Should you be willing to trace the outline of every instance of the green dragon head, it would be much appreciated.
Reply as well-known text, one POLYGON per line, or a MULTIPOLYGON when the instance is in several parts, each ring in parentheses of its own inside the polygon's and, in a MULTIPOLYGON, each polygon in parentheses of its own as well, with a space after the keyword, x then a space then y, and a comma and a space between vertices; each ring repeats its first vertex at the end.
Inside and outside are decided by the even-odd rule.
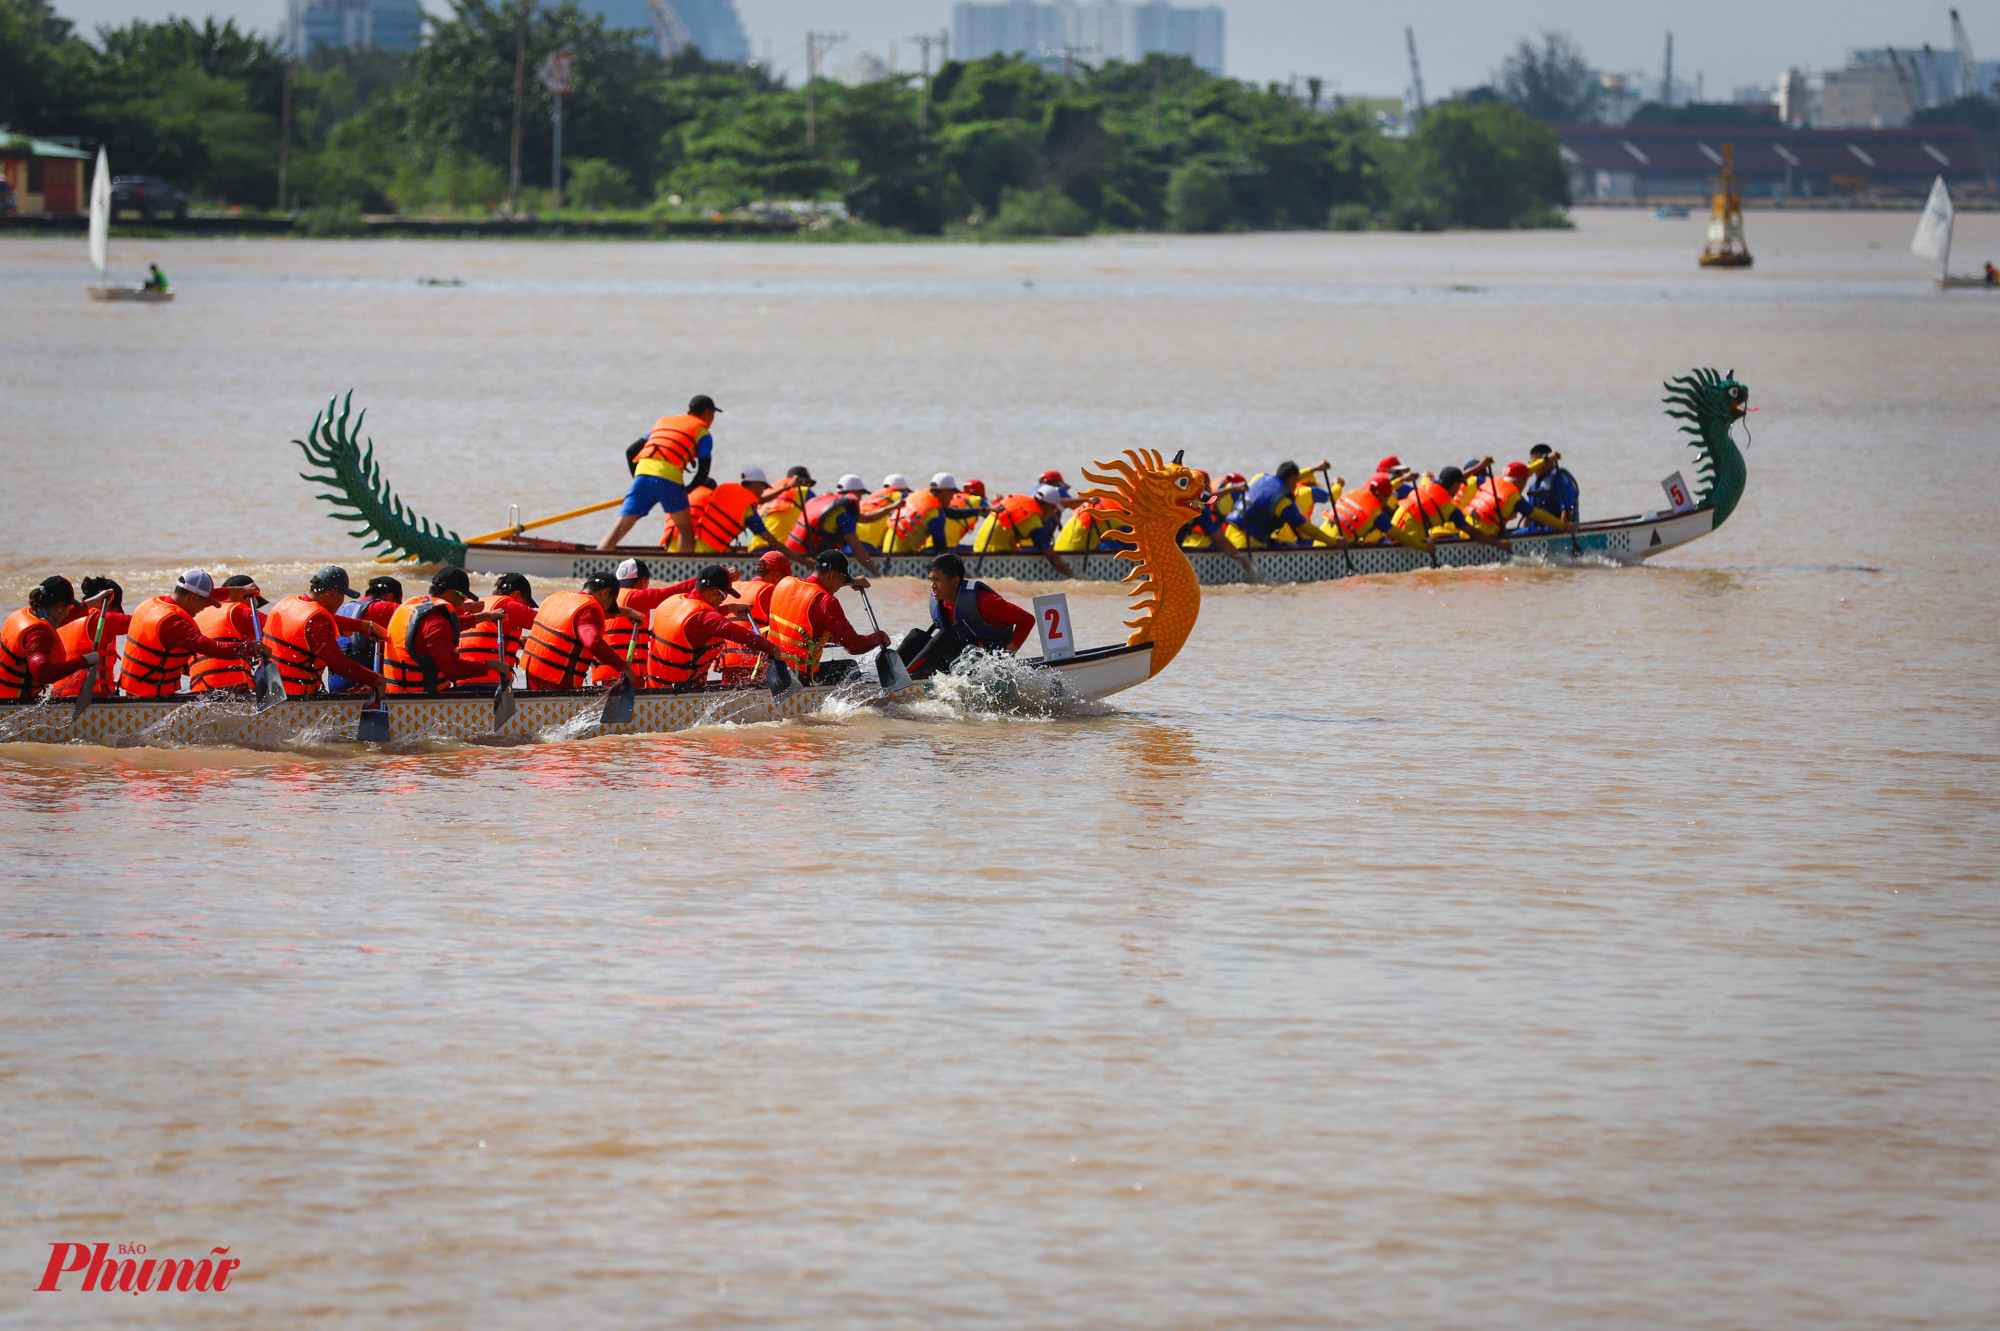
POLYGON ((424 563, 461 564, 465 548, 457 533, 437 527, 407 509, 382 478, 373 456, 372 439, 364 448, 355 442, 366 411, 349 426, 352 391, 342 400, 330 400, 325 410, 317 414, 308 439, 292 441, 302 449, 310 465, 325 469, 320 473, 299 473, 306 482, 331 486, 336 493, 321 492, 317 497, 335 504, 332 516, 339 520, 354 520, 363 524, 349 534, 363 540, 364 548, 381 550, 388 559, 406 558, 424 563))
POLYGON ((1696 449, 1697 504, 1713 504, 1715 527, 1720 527, 1735 509, 1747 482, 1747 468, 1743 456, 1731 437, 1731 427, 1747 413, 1748 388, 1735 379, 1733 370, 1720 375, 1712 369, 1699 368, 1665 383, 1667 416, 1689 422, 1680 428, 1680 432, 1694 437, 1690 445, 1696 449))

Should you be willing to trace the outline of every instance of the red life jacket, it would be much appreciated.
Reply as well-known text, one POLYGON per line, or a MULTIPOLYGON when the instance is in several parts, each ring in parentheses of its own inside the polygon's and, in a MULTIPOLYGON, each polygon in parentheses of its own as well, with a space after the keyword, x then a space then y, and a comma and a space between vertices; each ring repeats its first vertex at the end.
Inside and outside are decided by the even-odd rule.
POLYGON ((1368 489, 1361 489, 1341 495, 1334 507, 1334 520, 1341 533, 1351 540, 1365 540, 1375 535, 1374 523, 1384 507, 1383 501, 1368 489))
POLYGON ((810 610, 819 599, 831 595, 815 582, 789 575, 778 584, 771 594, 769 637, 781 657, 797 674, 801 682, 809 682, 819 663, 827 637, 814 635, 810 627, 810 610))
POLYGON ((145 697, 171 696, 179 691, 180 679, 193 655, 189 650, 169 650, 162 644, 161 631, 165 623, 178 617, 193 623, 193 618, 169 596, 156 596, 144 602, 132 616, 119 681, 120 690, 128 696, 145 697))
POLYGON ((1412 532, 1412 524, 1421 523, 1412 533, 1420 536, 1425 535, 1433 528, 1446 523, 1457 510, 1456 502, 1448 490, 1431 477, 1421 476, 1410 494, 1403 498, 1392 520, 1395 526, 1408 532, 1412 532))
POLYGON ((686 469, 695 459, 699 441, 710 427, 697 416, 685 414, 659 418, 634 459, 635 463, 650 460, 662 461, 677 474, 672 479, 684 479, 686 469))
POLYGON ((910 495, 892 525, 894 545, 899 549, 923 549, 930 540, 928 525, 930 519, 944 504, 934 491, 922 490, 910 495))
POLYGON ((263 640, 270 649, 288 696, 302 696, 320 691, 322 684, 322 667, 309 645, 308 628, 316 618, 325 618, 329 623, 329 631, 337 634, 337 623, 333 614, 303 594, 279 600, 263 617, 263 640))
POLYGON ((1482 479, 1469 507, 1468 517, 1487 534, 1496 534, 1511 518, 1521 495, 1520 488, 1504 478, 1493 477, 1482 479))
MULTIPOLYGON (((12 613, 0 626, 0 696, 27 701, 37 696, 42 686, 34 683, 29 668, 29 654, 25 638, 32 627, 47 623, 24 606, 12 613)), ((55 639, 55 647, 49 658, 52 663, 66 658, 59 632, 52 635, 55 639)))
POLYGON ((986 528, 986 547, 990 547, 993 537, 1003 525, 1014 535, 1017 545, 1028 541, 1028 534, 1037 528, 1044 519, 1041 503, 1033 495, 1015 494, 1004 497, 994 508, 990 523, 986 528))
MULTIPOLYGON (((505 630, 505 620, 498 620, 470 625, 462 630, 457 650, 461 659, 487 665, 486 673, 461 682, 469 684, 497 684, 500 678, 493 665, 504 637, 506 674, 511 681, 521 646, 520 634, 505 630)), ((475 613, 526 604, 511 594, 502 593, 479 599, 475 613)))
MULTIPOLYGON (((726 482, 708 491, 704 501, 691 504, 699 550, 711 553, 722 553, 730 550, 736 538, 745 528, 749 515, 759 507, 759 500, 756 494, 740 483, 726 482)), ((671 526, 669 521, 669 531, 663 535, 662 545, 670 544, 671 526)))
MULTIPOLYGON (((731 643, 725 645, 718 659, 718 667, 725 681, 738 681, 751 677, 762 659, 760 654, 731 643)), ((778 584, 759 578, 748 598, 751 626, 761 634, 769 634, 771 600, 778 584)))
POLYGON ((522 659, 529 687, 534 690, 556 690, 580 688, 588 674, 588 662, 593 659, 581 642, 578 631, 582 623, 595 618, 602 633, 605 624, 602 608, 594 597, 581 592, 559 592, 544 599, 522 649, 522 659))
MULTIPOLYGON (((83 614, 67 621, 56 630, 65 659, 74 659, 94 650, 99 650, 102 656, 94 687, 96 696, 108 696, 116 691, 117 655, 114 628, 107 625, 101 647, 96 642, 98 622, 104 611, 92 607, 83 614)), ((50 685, 51 696, 74 697, 80 694, 86 671, 78 671, 50 685)), ((5 694, 4 686, 0 686, 0 694, 5 694)))
MULTIPOLYGON (((196 655, 192 660, 188 670, 190 692, 198 693, 220 688, 249 688, 254 683, 250 665, 243 660, 196 655)), ((221 602, 195 614, 195 624, 208 637, 221 641, 247 641, 252 631, 251 607, 245 602, 221 602)))
POLYGON ((712 608, 692 593, 671 597, 653 610, 649 626, 649 649, 645 666, 646 683, 652 687, 668 687, 704 681, 711 665, 719 655, 726 640, 718 637, 697 647, 689 638, 687 625, 695 616, 712 608))
POLYGON ((423 647, 421 634, 424 623, 433 615, 442 614, 451 625, 455 636, 458 628, 457 615, 449 603, 439 598, 419 596, 401 604, 389 621, 381 670, 388 693, 437 693, 440 682, 434 659, 423 647))
POLYGON ((838 536, 837 525, 839 514, 843 507, 855 505, 854 496, 842 492, 815 497, 806 504, 803 518, 792 527, 784 542, 787 549, 804 556, 813 556, 835 544, 838 536))

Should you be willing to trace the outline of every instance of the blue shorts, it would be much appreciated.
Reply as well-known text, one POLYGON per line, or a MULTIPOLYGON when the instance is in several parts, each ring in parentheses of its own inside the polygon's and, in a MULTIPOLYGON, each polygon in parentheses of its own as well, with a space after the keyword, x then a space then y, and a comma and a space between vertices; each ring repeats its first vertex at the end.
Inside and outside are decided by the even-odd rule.
POLYGON ((620 511, 623 516, 643 516, 651 512, 656 504, 668 515, 688 510, 690 506, 683 484, 661 477, 646 475, 635 475, 620 511))

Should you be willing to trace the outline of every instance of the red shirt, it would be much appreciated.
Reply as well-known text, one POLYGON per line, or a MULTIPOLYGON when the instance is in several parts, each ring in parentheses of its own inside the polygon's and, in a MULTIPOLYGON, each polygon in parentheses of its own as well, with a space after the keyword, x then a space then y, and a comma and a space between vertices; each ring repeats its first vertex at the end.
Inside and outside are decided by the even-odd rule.
MULTIPOLYGON (((460 658, 456 650, 457 630, 452 621, 440 614, 433 613, 424 617, 420 626, 420 641, 424 653, 430 657, 441 683, 465 681, 490 673, 491 666, 483 662, 469 662, 460 658)), ((343 677, 355 677, 342 670, 343 677)))
POLYGON ((863 637, 853 628, 836 596, 822 588, 819 595, 810 602, 807 614, 807 627, 812 637, 831 640, 851 655, 860 655, 889 640, 885 633, 876 633, 863 637))
MULTIPOLYGON (((1011 629, 1012 635, 1008 650, 1016 653, 1036 626, 1032 612, 1010 602, 990 589, 981 589, 977 594, 977 604, 980 617, 989 625, 1011 629)), ((940 613, 946 625, 951 625, 955 618, 955 606, 940 604, 940 613)))
POLYGON ((30 615, 28 624, 22 629, 17 649, 27 662, 27 674, 36 687, 51 684, 88 668, 81 659, 66 658, 59 641, 56 628, 40 618, 30 615))
POLYGON ((339 647, 339 620, 330 613, 312 615, 307 619, 305 629, 305 646, 318 664, 346 681, 381 684, 382 680, 373 669, 347 656, 339 647))
POLYGON ((762 651, 770 645, 748 625, 732 619, 717 609, 706 607, 690 615, 683 623, 683 630, 690 646, 698 650, 717 638, 762 651))
MULTIPOLYGON (((255 655, 257 645, 247 639, 239 640, 214 639, 201 632, 191 615, 170 615, 160 622, 159 633, 162 646, 171 652, 187 651, 196 656, 206 656, 227 659, 245 659, 255 655)), ((248 608, 246 604, 243 619, 246 634, 248 630, 248 608)))

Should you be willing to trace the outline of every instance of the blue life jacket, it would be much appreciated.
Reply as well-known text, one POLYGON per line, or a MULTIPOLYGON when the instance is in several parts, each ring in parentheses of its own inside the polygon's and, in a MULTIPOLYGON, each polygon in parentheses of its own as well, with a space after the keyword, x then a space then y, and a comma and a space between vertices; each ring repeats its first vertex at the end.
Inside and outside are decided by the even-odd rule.
POLYGON ((1267 540, 1278 527, 1290 520, 1283 515, 1294 508, 1293 497, 1295 483, 1267 474, 1253 481, 1241 500, 1228 515, 1227 521, 1241 528, 1250 536, 1258 540, 1267 540))
MULTIPOLYGON (((337 636, 337 641, 341 652, 353 660, 367 664, 373 663, 376 639, 359 634, 337 636)), ((373 604, 377 597, 346 601, 335 611, 336 618, 360 618, 367 607, 373 604)), ((329 673, 327 683, 328 692, 338 693, 355 686, 359 681, 346 680, 337 674, 329 673)))
MULTIPOLYGON (((992 591, 986 584, 967 579, 962 581, 954 606, 954 621, 957 632, 961 638, 987 645, 1003 646, 1012 640, 1012 632, 1008 628, 988 624, 979 613, 978 596, 981 591, 992 591)), ((934 592, 929 603, 934 625, 941 629, 945 627, 942 608, 934 592)))
MULTIPOLYGON (((1580 508, 1580 492, 1574 477, 1564 468, 1558 466, 1548 472, 1532 478, 1518 507, 1526 513, 1536 509, 1574 520, 1578 517, 1580 508)), ((1520 527, 1521 531, 1549 531, 1529 518, 1520 527)))

